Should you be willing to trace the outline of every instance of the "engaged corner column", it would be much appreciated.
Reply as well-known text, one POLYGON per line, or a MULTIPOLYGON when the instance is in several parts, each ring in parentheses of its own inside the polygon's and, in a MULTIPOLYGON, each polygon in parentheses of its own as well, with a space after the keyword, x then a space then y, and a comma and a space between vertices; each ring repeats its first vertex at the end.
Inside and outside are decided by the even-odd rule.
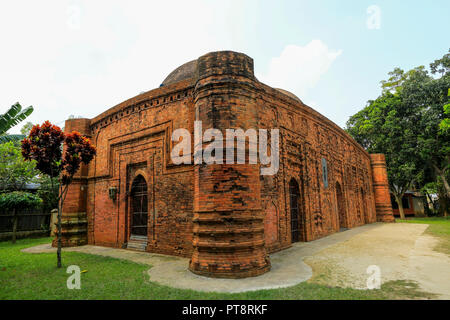
MULTIPOLYGON (((62 209, 62 226, 61 230, 62 234, 62 246, 67 247, 84 245, 88 243, 87 234, 88 226, 86 209, 87 195, 87 185, 88 165, 81 164, 80 168, 74 176, 73 182, 69 185, 67 194, 62 209)), ((90 119, 83 118, 79 119, 66 119, 64 133, 70 133, 76 130, 81 134, 90 138, 90 119)), ((55 234, 55 238, 52 243, 55 248, 57 245, 57 234, 55 234)))
MULTIPOLYGON (((194 273, 210 277, 231 278, 241 278, 259 275, 270 270, 270 261, 265 249, 263 215, 261 204, 260 168, 258 164, 226 164, 196 164, 194 170, 194 190, 193 245, 194 249, 189 268, 194 273)), ((226 128, 257 129, 256 109, 254 85, 253 60, 244 54, 227 51, 210 53, 199 58, 197 69, 198 78, 196 84, 194 96, 196 120, 202 123, 202 131, 212 128, 220 130, 225 140, 226 128)), ((224 143, 223 157, 225 161, 226 152, 224 143)), ((205 142, 203 146, 203 150, 210 144, 205 142)))
POLYGON ((384 154, 370 154, 370 158, 372 171, 373 183, 374 194, 376 210, 376 216, 378 222, 393 222, 395 221, 392 207, 389 189, 388 179, 385 156, 384 154))

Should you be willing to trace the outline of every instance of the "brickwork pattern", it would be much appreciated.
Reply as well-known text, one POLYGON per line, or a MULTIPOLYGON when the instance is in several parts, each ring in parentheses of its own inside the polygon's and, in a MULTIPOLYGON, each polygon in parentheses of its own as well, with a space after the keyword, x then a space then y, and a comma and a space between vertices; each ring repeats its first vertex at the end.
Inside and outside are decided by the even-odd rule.
POLYGON ((91 137, 97 149, 97 155, 90 165, 81 169, 69 191, 62 214, 68 222, 75 214, 80 220, 70 226, 79 233, 66 232, 64 245, 77 245, 85 243, 121 248, 126 247, 131 231, 131 185, 135 177, 142 174, 148 186, 148 200, 147 251, 189 257, 191 272, 214 277, 234 278, 254 276, 270 270, 269 253, 289 247, 292 243, 289 184, 294 178, 299 187, 299 241, 311 241, 339 231, 342 227, 350 228, 377 221, 394 221, 387 185, 384 155, 370 155, 338 126, 286 91, 272 88, 258 81, 254 76, 253 59, 241 53, 222 51, 207 54, 199 58, 193 66, 195 70, 190 76, 179 75, 183 80, 172 83, 166 80, 164 86, 139 95, 120 104, 91 119, 71 119, 66 122, 66 131, 77 130, 91 137), (280 169, 275 176, 261 176, 259 164, 174 165, 170 159, 172 131, 178 128, 186 128, 194 135, 194 120, 202 121, 203 132, 209 128, 219 129, 225 134, 225 129, 280 129, 280 169), (326 161, 328 186, 325 183, 322 165, 326 161), (110 188, 117 190, 117 197, 111 200, 109 193, 110 188), (340 215, 337 189, 342 191, 340 215))

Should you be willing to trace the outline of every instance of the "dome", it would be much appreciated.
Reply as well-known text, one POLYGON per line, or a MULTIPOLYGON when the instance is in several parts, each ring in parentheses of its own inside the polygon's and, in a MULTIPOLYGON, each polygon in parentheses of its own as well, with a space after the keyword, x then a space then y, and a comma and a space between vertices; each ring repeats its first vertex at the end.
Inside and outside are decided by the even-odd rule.
MULTIPOLYGON (((184 80, 195 77, 197 66, 197 60, 193 60, 188 62, 181 65, 171 72, 164 80, 160 86, 165 86, 184 80)), ((303 102, 294 94, 286 90, 278 88, 274 88, 280 92, 301 103, 303 102)))
POLYGON ((180 66, 170 73, 164 80, 160 86, 164 86, 194 77, 197 66, 197 60, 193 60, 191 61, 186 63, 180 66))
POLYGON ((296 100, 301 103, 303 102, 294 94, 286 90, 278 88, 274 88, 278 91, 296 100))

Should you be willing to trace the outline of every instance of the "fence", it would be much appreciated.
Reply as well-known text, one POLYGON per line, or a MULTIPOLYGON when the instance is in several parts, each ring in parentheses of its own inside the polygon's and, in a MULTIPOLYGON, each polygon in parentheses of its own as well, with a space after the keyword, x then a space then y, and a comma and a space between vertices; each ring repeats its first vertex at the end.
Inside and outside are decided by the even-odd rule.
MULTIPOLYGON (((16 237, 25 237, 29 235, 37 234, 44 235, 49 235, 50 231, 51 213, 44 213, 39 209, 34 209, 30 210, 23 210, 16 213, 17 222, 16 223, 16 237)), ((5 240, 11 238, 13 233, 15 217, 13 213, 7 213, 0 212, 0 240, 5 240)))

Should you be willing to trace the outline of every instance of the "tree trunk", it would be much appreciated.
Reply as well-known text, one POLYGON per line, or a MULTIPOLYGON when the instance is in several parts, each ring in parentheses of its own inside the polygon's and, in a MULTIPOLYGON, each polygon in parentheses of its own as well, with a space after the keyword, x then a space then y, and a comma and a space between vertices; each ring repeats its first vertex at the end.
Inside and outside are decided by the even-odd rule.
POLYGON ((16 209, 13 209, 13 228, 12 233, 13 231, 12 238, 12 243, 15 244, 16 242, 16 234, 18 221, 18 217, 16 213, 16 209))
POLYGON ((400 218, 404 220, 405 218, 404 210, 403 206, 402 201, 403 194, 401 195, 394 194, 396 201, 398 205, 400 216, 400 218))
POLYGON ((67 184, 63 190, 62 183, 60 183, 60 191, 61 191, 58 202, 58 229, 57 250, 57 264, 58 268, 62 267, 61 257, 62 241, 62 212, 63 204, 68 190, 68 186, 67 184))
POLYGON ((445 175, 444 171, 440 169, 435 165, 433 165, 435 169, 437 174, 441 179, 443 183, 446 193, 448 198, 450 198, 450 187, 448 182, 445 176, 445 175))
POLYGON ((447 217, 447 213, 449 208, 450 200, 450 198, 447 198, 445 194, 440 194, 439 197, 439 205, 440 203, 439 213, 443 215, 445 217, 447 217))
POLYGON ((61 255, 62 239, 62 229, 61 231, 62 225, 61 221, 62 219, 62 194, 60 194, 60 198, 58 202, 57 224, 57 267, 60 268, 62 267, 61 255))
POLYGON ((61 256, 61 250, 62 244, 61 239, 62 235, 61 228, 61 210, 59 205, 58 207, 58 213, 57 215, 58 219, 57 226, 58 224, 57 241, 57 267, 60 268, 62 267, 61 256))

